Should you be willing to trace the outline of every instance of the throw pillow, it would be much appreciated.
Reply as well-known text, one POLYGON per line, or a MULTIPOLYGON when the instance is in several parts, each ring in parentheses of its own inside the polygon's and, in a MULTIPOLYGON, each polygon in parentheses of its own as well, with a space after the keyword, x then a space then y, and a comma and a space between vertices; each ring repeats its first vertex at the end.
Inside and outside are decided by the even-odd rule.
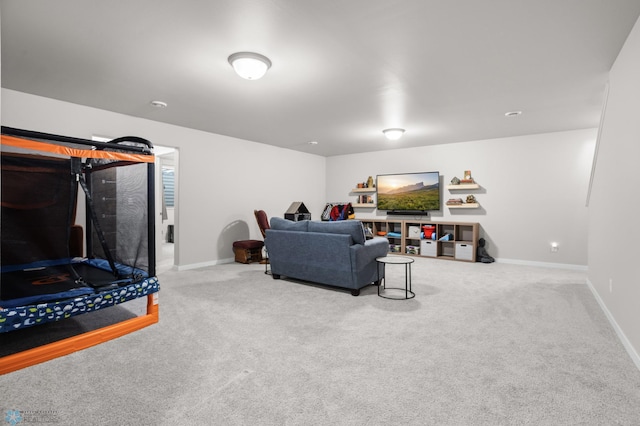
POLYGON ((278 217, 271 217, 270 223, 271 229, 278 230, 296 231, 307 232, 308 230, 308 220, 299 221, 297 222, 278 217))
POLYGON ((309 222, 309 226, 308 231, 311 232, 327 233, 346 234, 351 235, 352 239, 355 244, 364 244, 366 239, 362 222, 357 220, 343 220, 345 221, 325 222, 309 222))

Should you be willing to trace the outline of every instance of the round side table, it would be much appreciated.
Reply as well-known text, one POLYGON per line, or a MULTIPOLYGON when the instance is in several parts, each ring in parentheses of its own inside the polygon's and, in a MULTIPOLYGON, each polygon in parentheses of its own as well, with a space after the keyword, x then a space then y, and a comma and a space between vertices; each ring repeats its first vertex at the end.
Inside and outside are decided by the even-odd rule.
POLYGON ((383 277, 378 288, 378 296, 388 299, 399 300, 404 300, 414 298, 416 294, 412 291, 411 284, 411 265, 415 260, 411 258, 402 256, 387 256, 376 258, 378 265, 378 276, 380 276, 380 267, 384 273, 387 264, 404 265, 405 267, 405 288, 395 287, 386 287, 386 278, 383 277), (388 295, 386 290, 399 290, 403 292, 403 296, 391 295, 390 291, 388 295))

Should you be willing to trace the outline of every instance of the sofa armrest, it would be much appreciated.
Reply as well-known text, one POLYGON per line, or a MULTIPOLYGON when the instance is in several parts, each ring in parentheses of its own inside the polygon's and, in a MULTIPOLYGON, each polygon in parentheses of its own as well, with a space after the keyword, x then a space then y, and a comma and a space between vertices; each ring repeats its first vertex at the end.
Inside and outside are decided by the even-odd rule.
POLYGON ((355 245, 351 246, 352 252, 352 259, 357 269, 361 268, 365 265, 373 261, 378 257, 382 257, 387 255, 389 251, 389 241, 385 238, 372 238, 374 239, 367 240, 364 245, 355 245))

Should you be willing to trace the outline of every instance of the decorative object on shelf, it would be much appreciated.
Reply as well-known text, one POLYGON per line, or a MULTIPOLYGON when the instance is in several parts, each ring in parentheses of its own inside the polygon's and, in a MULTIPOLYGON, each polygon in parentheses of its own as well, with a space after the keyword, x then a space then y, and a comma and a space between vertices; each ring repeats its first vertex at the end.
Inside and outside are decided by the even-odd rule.
POLYGON ((471 172, 470 170, 466 170, 464 173, 464 177, 461 181, 460 179, 460 183, 465 184, 467 184, 474 183, 474 179, 472 177, 471 172))
POLYGON ((468 195, 466 198, 466 203, 475 203, 477 202, 476 199, 474 195, 468 195))
POLYGON ((452 234, 448 233, 445 233, 441 238, 440 236, 439 241, 450 241, 454 239, 452 234))
POLYGON ((363 183, 358 183, 357 186, 357 188, 365 188, 365 184, 363 183))
POLYGON ((374 188, 374 182, 372 176, 369 176, 367 182, 366 187, 369 188, 374 188))
POLYGON ((373 197, 369 195, 360 195, 359 197, 358 195, 358 199, 357 203, 360 204, 373 204, 374 202, 373 197))
POLYGON ((478 241, 477 256, 476 254, 477 260, 478 262, 485 263, 491 263, 495 261, 495 259, 489 255, 485 247, 486 243, 485 239, 481 237, 478 241))
POLYGON ((293 202, 285 213, 284 218, 288 220, 294 221, 311 220, 311 214, 303 202, 293 202))
POLYGON ((463 200, 460 198, 455 198, 447 200, 446 204, 449 205, 459 205, 463 204, 463 200))
POLYGON ((454 185, 459 185, 460 183, 460 179, 454 176, 455 177, 451 180, 451 184, 454 185))

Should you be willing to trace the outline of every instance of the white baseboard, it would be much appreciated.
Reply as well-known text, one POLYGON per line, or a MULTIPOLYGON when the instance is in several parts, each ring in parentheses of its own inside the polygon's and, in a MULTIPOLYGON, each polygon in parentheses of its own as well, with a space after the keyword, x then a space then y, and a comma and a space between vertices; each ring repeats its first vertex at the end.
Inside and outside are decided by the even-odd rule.
POLYGON ((193 269, 197 269, 205 267, 218 265, 221 264, 233 263, 236 260, 233 258, 229 258, 225 259, 221 259, 217 260, 198 263, 192 264, 176 266, 178 271, 184 271, 193 269))
POLYGON ((495 261, 499 263, 512 264, 552 268, 574 270, 587 272, 588 268, 586 265, 567 264, 546 262, 528 261, 524 260, 514 259, 496 258, 495 261))
POLYGON ((588 278, 587 279, 587 285, 591 291, 619 338, 635 365, 640 371, 640 356, 617 323, 615 319, 588 278))

